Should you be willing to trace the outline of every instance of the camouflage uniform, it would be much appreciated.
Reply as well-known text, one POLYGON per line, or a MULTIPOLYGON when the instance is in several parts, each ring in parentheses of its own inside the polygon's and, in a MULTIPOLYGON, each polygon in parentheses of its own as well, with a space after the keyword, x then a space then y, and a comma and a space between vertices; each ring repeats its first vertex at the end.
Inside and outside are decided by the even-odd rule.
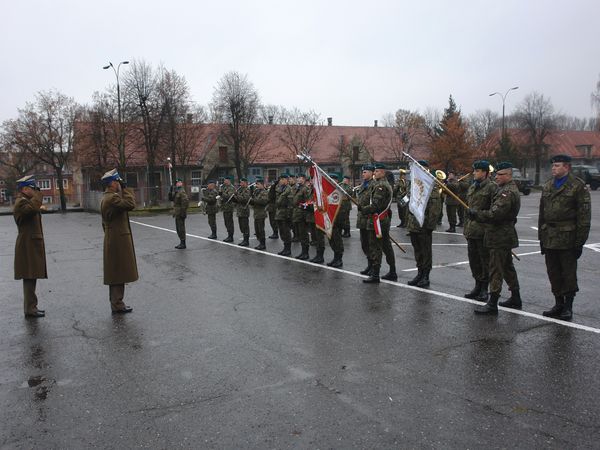
MULTIPOLYGON (((457 224, 457 215, 459 203, 453 196, 446 193, 445 200, 447 217, 449 225, 448 232, 454 232, 457 224)), ((450 191, 458 196, 460 192, 460 186, 457 180, 447 181, 446 186, 450 191)))
POLYGON ((585 185, 584 181, 569 173, 565 182, 558 189, 554 184, 554 178, 544 184, 541 197, 538 224, 538 234, 542 251, 545 256, 548 277, 550 282, 552 291, 557 301, 557 305, 551 312, 545 312, 544 315, 567 319, 571 319, 571 310, 573 299, 578 290, 577 277, 577 261, 589 234, 591 221, 591 204, 590 194, 585 185), (569 303, 569 309, 566 316, 561 315, 565 301, 569 303))
POLYGON ((182 242, 179 246, 185 245, 186 236, 185 221, 187 215, 187 211, 189 204, 189 200, 185 191, 182 187, 178 188, 173 197, 173 212, 172 214, 175 219, 177 235, 182 242))
POLYGON ((243 235, 243 239, 240 245, 247 246, 249 241, 250 230, 249 225, 249 220, 250 212, 249 201, 251 196, 251 192, 249 187, 240 187, 237 191, 234 198, 237 204, 237 214, 240 231, 243 235))
POLYGON ((304 185, 298 187, 293 197, 292 221, 296 230, 296 235, 302 247, 302 253, 298 255, 298 259, 308 259, 309 245, 310 244, 308 230, 306 220, 306 202, 310 200, 311 194, 306 186, 304 185))
POLYGON ((367 258, 368 262, 368 267, 360 273, 367 274, 371 270, 373 263, 370 256, 369 247, 369 232, 367 228, 368 215, 362 212, 362 208, 367 207, 370 203, 370 186, 373 180, 370 180, 361 184, 356 191, 357 202, 359 206, 357 214, 357 218, 356 225, 359 230, 361 246, 363 252, 367 258))
POLYGON ((350 215, 352 208, 352 203, 350 199, 353 193, 353 189, 352 186, 346 183, 342 183, 340 186, 347 195, 343 194, 342 197, 342 201, 339 214, 342 214, 342 228, 343 232, 342 237, 350 237, 350 231, 351 227, 350 222, 350 215))
POLYGON ((268 195, 268 191, 264 189, 260 189, 256 188, 249 203, 253 206, 254 224, 254 228, 256 236, 259 242, 259 246, 254 247, 261 250, 266 248, 265 243, 265 220, 267 216, 266 207, 269 202, 268 195))
POLYGON ((219 195, 221 196, 221 209, 223 213, 224 222, 228 235, 228 236, 225 240, 229 242, 233 241, 234 231, 234 227, 233 212, 235 208, 235 195, 236 191, 233 185, 223 185, 220 189, 219 195))
POLYGON ((275 219, 276 213, 276 206, 275 204, 277 183, 273 183, 268 189, 268 194, 269 202, 266 208, 266 212, 268 213, 269 222, 272 230, 272 235, 269 237, 272 239, 278 239, 278 228, 276 218, 275 219))
POLYGON ((396 198, 398 214, 400 221, 399 227, 406 227, 408 208, 408 204, 402 205, 402 200, 405 196, 409 195, 409 182, 404 178, 400 178, 396 184, 394 188, 394 197, 396 198))
POLYGON ((280 236, 284 244, 284 251, 283 249, 284 256, 289 256, 291 249, 291 243, 292 239, 291 232, 289 225, 291 211, 290 206, 292 203, 292 196, 290 187, 287 185, 281 185, 276 187, 276 199, 275 203, 276 207, 276 219, 280 236))
POLYGON ((218 192, 214 189, 208 189, 203 191, 203 198, 202 198, 206 205, 206 213, 208 218, 208 222, 211 229, 211 238, 216 238, 217 227, 216 220, 216 215, 218 211, 218 207, 217 200, 218 192))

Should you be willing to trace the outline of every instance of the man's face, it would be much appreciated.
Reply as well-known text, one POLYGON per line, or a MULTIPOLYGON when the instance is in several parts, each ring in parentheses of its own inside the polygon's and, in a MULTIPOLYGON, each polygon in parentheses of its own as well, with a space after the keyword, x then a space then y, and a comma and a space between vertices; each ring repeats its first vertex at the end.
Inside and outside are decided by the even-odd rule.
POLYGON ((504 185, 512 180, 512 169, 503 169, 496 172, 496 182, 499 186, 503 186, 504 185))
POLYGON ((33 196, 34 192, 33 188, 29 186, 26 186, 21 189, 22 194, 29 198, 30 198, 33 196))
POLYGON ((348 177, 344 177, 343 179, 343 183, 348 184, 350 184, 350 179, 348 177))
POLYGON ((487 172, 482 169, 474 169, 473 174, 474 181, 475 180, 480 181, 484 180, 487 176, 488 172, 487 172))
POLYGON ((256 184, 256 188, 259 189, 263 189, 264 187, 264 186, 263 182, 257 181, 256 184))
POLYGON ((363 170, 362 172, 362 176, 363 180, 367 181, 372 179, 373 175, 373 172, 369 170, 363 170))
POLYGON ((229 186, 231 185, 231 180, 229 178, 225 178, 224 181, 224 185, 229 186))
POLYGON ((298 177, 297 180, 298 184, 302 185, 305 184, 305 178, 303 177, 298 177))
POLYGON ((451 181, 455 179, 455 173, 451 172, 449 172, 447 177, 448 181, 451 181))
POLYGON ((176 183, 176 187, 180 188, 183 187, 183 182, 181 181, 177 181, 176 183))
POLYGON ((552 163, 551 172, 552 172, 552 176, 556 179, 561 178, 568 174, 571 168, 570 164, 562 162, 554 162, 556 163, 552 163))
POLYGON ((215 189, 215 183, 211 182, 212 183, 208 183, 207 188, 213 190, 215 189))
POLYGON ((279 185, 287 185, 288 183, 288 178, 280 178, 279 181, 279 185))
POLYGON ((374 174, 375 178, 379 180, 379 179, 383 179, 381 178, 385 177, 385 169, 375 169, 374 174))
POLYGON ((248 186, 248 182, 246 181, 241 181, 240 184, 241 187, 246 188, 248 186))

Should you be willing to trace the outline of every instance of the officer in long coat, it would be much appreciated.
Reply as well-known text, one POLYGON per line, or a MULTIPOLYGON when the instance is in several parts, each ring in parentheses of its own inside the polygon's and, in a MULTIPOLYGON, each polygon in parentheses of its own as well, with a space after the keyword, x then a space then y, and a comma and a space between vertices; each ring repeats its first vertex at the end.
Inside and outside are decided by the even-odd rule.
POLYGON ((207 188, 203 190, 203 194, 202 199, 206 205, 206 212, 211 233, 208 237, 210 239, 217 239, 217 230, 216 215, 219 209, 218 202, 219 195, 216 189, 216 185, 214 180, 207 180, 207 188))
MULTIPOLYGON (((424 287, 429 287, 430 283, 429 277, 432 266, 432 235, 433 231, 436 227, 442 206, 442 199, 436 182, 433 187, 425 210, 423 226, 421 226, 415 216, 410 211, 408 215, 407 228, 409 233, 417 267, 417 275, 406 284, 413 286, 424 287)), ((430 167, 428 161, 422 160, 417 163, 426 168, 430 167)))
POLYGON ((44 239, 40 211, 46 210, 42 203, 42 194, 36 185, 34 177, 30 175, 17 180, 18 196, 14 206, 13 214, 18 230, 18 234, 15 246, 14 269, 14 276, 15 280, 23 279, 24 305, 24 313, 26 317, 45 317, 45 311, 37 308, 38 300, 35 292, 37 279, 47 279, 47 274, 44 239))
POLYGON ((173 208, 172 215, 175 219, 177 234, 180 240, 180 244, 174 247, 177 249, 186 249, 186 234, 185 221, 187 217, 187 212, 189 205, 189 199, 184 189, 183 180, 178 178, 175 185, 174 189, 171 189, 169 193, 169 198, 173 203, 173 208))
POLYGON ((512 164, 508 162, 500 162, 497 167, 496 178, 498 188, 494 196, 489 210, 476 210, 469 208, 468 212, 469 218, 487 224, 484 235, 484 245, 489 251, 489 287, 490 293, 488 302, 484 305, 475 308, 475 314, 498 314, 497 306, 501 291, 503 279, 507 284, 512 296, 507 300, 499 303, 502 306, 515 309, 521 309, 522 305, 520 294, 518 277, 512 261, 511 249, 519 247, 518 238, 515 226, 520 208, 520 194, 518 188, 512 178, 512 164))
POLYGON ((101 204, 102 225, 104 232, 104 250, 103 254, 104 284, 109 286, 109 298, 113 314, 128 313, 133 309, 123 303, 125 284, 138 280, 138 275, 136 259, 128 212, 136 208, 134 192, 127 188, 116 169, 103 174, 101 181, 105 187, 105 191, 101 204))
POLYGON ((233 177, 231 176, 225 176, 224 182, 219 191, 219 195, 221 198, 221 209, 223 213, 224 222, 228 235, 223 241, 226 242, 234 242, 234 225, 233 214, 235 207, 235 195, 236 191, 231 182, 233 177))
MULTIPOLYGON (((486 224, 469 219, 468 214, 465 220, 463 233, 467 241, 468 258, 471 272, 475 282, 474 288, 468 293, 463 296, 467 298, 487 302, 488 296, 489 270, 489 250, 484 245, 484 237, 486 224)), ((467 206, 475 210, 489 210, 491 206, 492 200, 497 189, 497 185, 489 178, 490 170, 490 163, 486 160, 478 160, 473 163, 473 182, 469 188, 467 194, 467 206)))
POLYGON ((260 244, 254 248, 260 250, 266 250, 265 227, 265 220, 267 216, 266 207, 269 203, 268 192, 265 188, 263 178, 257 177, 255 182, 257 187, 254 191, 250 200, 250 204, 253 208, 254 226, 255 234, 260 244))
POLYGON ((243 246, 248 246, 250 233, 249 223, 250 209, 249 204, 251 193, 248 183, 247 178, 244 177, 240 179, 240 185, 234 196, 237 206, 238 224, 243 237, 242 241, 237 244, 243 246))
POLYGON ((556 155, 551 159, 552 167, 552 178, 544 184, 540 202, 540 209, 538 221, 538 232, 542 254, 544 255, 552 292, 555 298, 555 305, 550 310, 542 312, 544 316, 558 318, 564 320, 572 320, 572 304, 578 288, 577 279, 577 261, 581 255, 589 234, 591 222, 591 198, 584 181, 574 176, 571 172, 571 157, 567 155, 556 155))

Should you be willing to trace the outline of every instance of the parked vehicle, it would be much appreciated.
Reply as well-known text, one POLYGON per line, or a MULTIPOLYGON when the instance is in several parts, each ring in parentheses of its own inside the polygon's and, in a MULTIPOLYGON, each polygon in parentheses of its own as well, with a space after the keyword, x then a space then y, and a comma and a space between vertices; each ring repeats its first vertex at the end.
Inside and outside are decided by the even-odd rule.
POLYGON ((585 181, 585 183, 589 185, 592 190, 597 190, 600 185, 600 172, 597 167, 589 165, 572 165, 572 173, 576 176, 580 178, 585 181))
POLYGON ((531 189, 534 183, 533 180, 527 178, 523 176, 518 168, 513 168, 512 175, 513 175, 513 179, 517 185, 520 192, 521 192, 525 195, 529 195, 531 193, 531 189))

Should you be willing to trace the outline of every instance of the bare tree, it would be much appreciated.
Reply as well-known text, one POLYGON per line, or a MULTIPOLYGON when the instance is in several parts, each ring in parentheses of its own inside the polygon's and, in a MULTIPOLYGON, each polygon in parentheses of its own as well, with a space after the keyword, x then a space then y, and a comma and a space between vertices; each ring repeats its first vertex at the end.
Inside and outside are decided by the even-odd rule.
POLYGON ((596 88, 594 92, 592 92, 591 96, 591 100, 592 106, 596 109, 597 115, 596 124, 595 122, 596 128, 594 128, 598 131, 600 131, 600 76, 599 79, 596 85, 596 88))
MULTIPOLYGON (((304 151, 310 154, 315 145, 319 142, 323 135, 325 129, 319 114, 313 111, 303 112, 296 108, 288 110, 282 109, 280 115, 280 120, 283 126, 280 130, 278 137, 282 144, 289 150, 291 158, 296 159, 296 155, 304 151)), ((301 160, 297 160, 301 166, 301 160)))
POLYGON ((75 122, 81 109, 72 98, 56 91, 39 92, 34 103, 27 103, 23 109, 19 109, 19 118, 5 122, 5 133, 9 143, 20 152, 30 154, 38 162, 47 164, 53 168, 57 179, 60 196, 61 210, 66 211, 66 198, 64 194, 63 179, 63 172, 68 166, 74 144, 74 130, 75 122))
POLYGON ((237 178, 244 176, 248 166, 256 157, 256 153, 260 150, 260 146, 256 145, 262 141, 259 136, 263 129, 257 125, 260 123, 260 101, 258 93, 246 75, 242 75, 234 71, 227 73, 222 77, 214 91, 211 104, 211 108, 215 121, 222 124, 222 137, 233 146, 233 155, 237 178))
POLYGON ((475 146, 479 147, 486 143, 494 131, 498 130, 501 126, 501 119, 499 114, 489 109, 479 110, 469 116, 467 121, 467 125, 473 137, 475 146))
POLYGON ((30 153, 19 147, 13 144, 9 130, 10 126, 10 120, 3 124, 0 136, 0 165, 3 169, 2 174, 8 192, 12 192, 12 186, 16 185, 16 180, 33 171, 36 165, 36 160, 30 153))
POLYGON ((406 158, 403 153, 410 153, 419 142, 419 137, 422 136, 425 126, 425 118, 415 111, 400 109, 394 115, 390 114, 383 117, 383 122, 386 127, 393 128, 394 134, 387 134, 380 133, 384 142, 384 146, 388 148, 398 161, 402 161, 406 158))
POLYGON ((549 98, 537 92, 533 92, 527 96, 517 108, 514 115, 519 124, 526 132, 529 140, 524 156, 532 156, 535 164, 535 185, 539 184, 540 180, 540 175, 541 161, 547 149, 545 143, 545 139, 555 127, 555 119, 554 108, 549 98))

